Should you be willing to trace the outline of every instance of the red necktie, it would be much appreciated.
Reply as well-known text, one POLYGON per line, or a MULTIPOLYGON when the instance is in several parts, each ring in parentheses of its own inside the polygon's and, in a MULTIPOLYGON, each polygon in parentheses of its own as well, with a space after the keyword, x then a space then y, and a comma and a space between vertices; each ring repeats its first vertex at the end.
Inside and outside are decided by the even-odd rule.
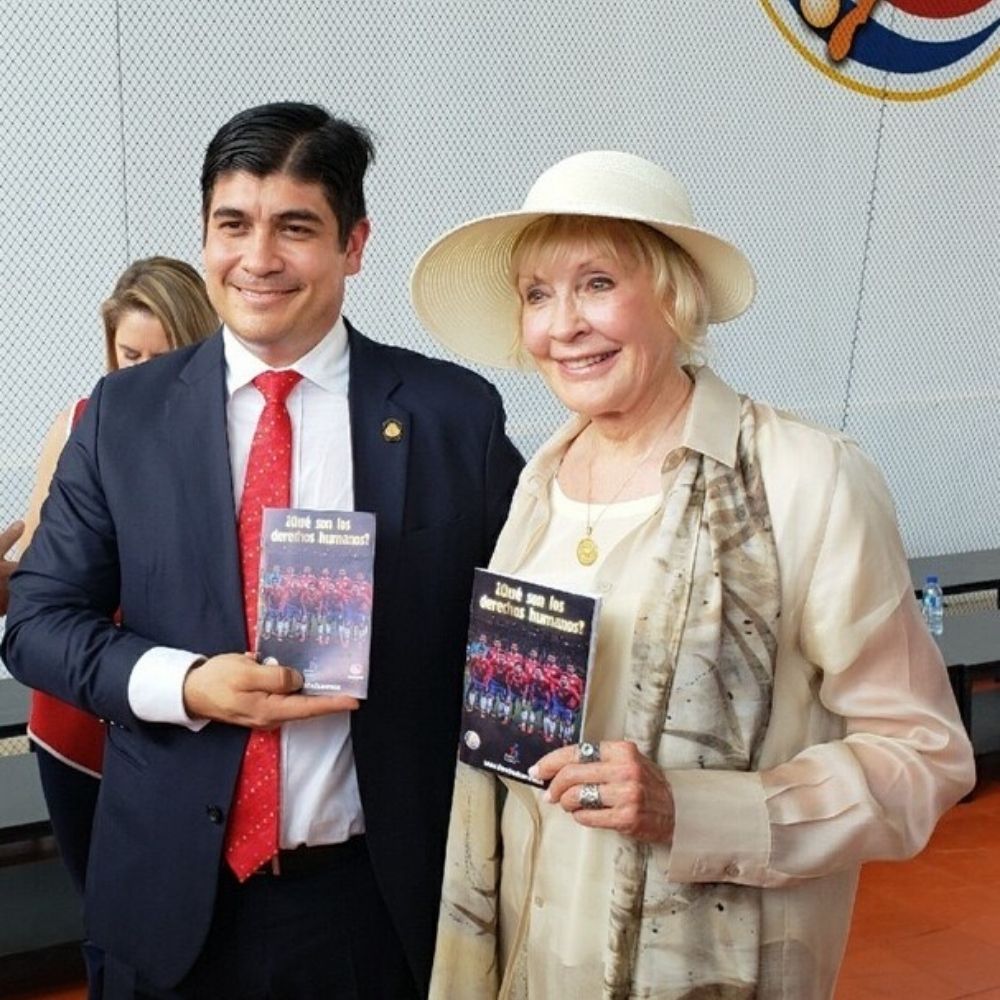
MULTIPOLYGON (((254 649, 257 623, 262 512, 264 508, 282 508, 290 505, 292 431, 290 418, 285 404, 288 395, 301 378, 300 373, 289 371, 266 371, 252 381, 265 399, 265 405, 256 427, 249 454, 238 524, 248 648, 254 649)), ((269 730, 253 730, 246 746, 229 818, 225 844, 226 861, 241 882, 277 853, 279 832, 279 772, 280 728, 269 730)))

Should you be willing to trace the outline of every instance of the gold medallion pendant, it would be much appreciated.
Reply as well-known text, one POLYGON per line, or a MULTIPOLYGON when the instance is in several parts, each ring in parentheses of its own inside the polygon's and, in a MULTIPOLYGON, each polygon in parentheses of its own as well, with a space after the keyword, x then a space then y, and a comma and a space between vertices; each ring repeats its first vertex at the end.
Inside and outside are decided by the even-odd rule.
POLYGON ((576 549, 576 555, 580 564, 584 566, 590 566, 597 560, 599 553, 597 545, 589 535, 589 534, 579 540, 576 549))

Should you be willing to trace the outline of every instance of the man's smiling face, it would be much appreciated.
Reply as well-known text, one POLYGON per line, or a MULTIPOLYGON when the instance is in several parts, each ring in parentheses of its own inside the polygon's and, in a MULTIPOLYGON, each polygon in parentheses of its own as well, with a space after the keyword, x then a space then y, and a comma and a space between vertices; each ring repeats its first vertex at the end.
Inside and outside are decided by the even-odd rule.
POLYGON ((342 309, 346 277, 358 273, 369 230, 367 219, 356 223, 342 248, 337 220, 319 183, 300 181, 282 172, 259 177, 241 170, 220 175, 215 183, 206 219, 203 259, 209 298, 225 324, 249 349, 272 367, 287 366, 311 350, 334 325, 342 309))

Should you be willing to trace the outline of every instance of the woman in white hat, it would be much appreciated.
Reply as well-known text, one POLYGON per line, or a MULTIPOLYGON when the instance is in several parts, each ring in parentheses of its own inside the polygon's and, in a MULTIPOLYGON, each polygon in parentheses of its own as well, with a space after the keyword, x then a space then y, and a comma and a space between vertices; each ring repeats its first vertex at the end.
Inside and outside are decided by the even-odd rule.
POLYGON ((734 318, 751 304, 752 268, 738 248, 695 225, 685 191, 672 176, 648 161, 619 152, 588 152, 562 161, 538 178, 521 210, 474 221, 439 238, 418 261, 411 284, 417 312, 431 333, 469 360, 503 366, 534 366, 573 415, 525 468, 491 568, 564 588, 601 593, 602 610, 581 745, 554 750, 536 766, 546 792, 458 765, 432 993, 435 998, 818 998, 832 996, 861 861, 911 856, 924 845, 941 813, 971 788, 974 766, 939 653, 919 617, 889 495, 879 474, 852 442, 736 394, 706 367, 691 365, 707 324, 734 318))

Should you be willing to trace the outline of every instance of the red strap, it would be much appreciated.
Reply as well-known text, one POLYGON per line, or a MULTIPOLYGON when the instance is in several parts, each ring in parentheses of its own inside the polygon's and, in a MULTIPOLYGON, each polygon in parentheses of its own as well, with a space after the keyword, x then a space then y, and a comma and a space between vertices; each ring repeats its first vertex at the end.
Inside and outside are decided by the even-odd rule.
POLYGON ((88 403, 88 398, 81 398, 75 403, 71 419, 71 425, 74 429, 77 426, 85 411, 88 403))

